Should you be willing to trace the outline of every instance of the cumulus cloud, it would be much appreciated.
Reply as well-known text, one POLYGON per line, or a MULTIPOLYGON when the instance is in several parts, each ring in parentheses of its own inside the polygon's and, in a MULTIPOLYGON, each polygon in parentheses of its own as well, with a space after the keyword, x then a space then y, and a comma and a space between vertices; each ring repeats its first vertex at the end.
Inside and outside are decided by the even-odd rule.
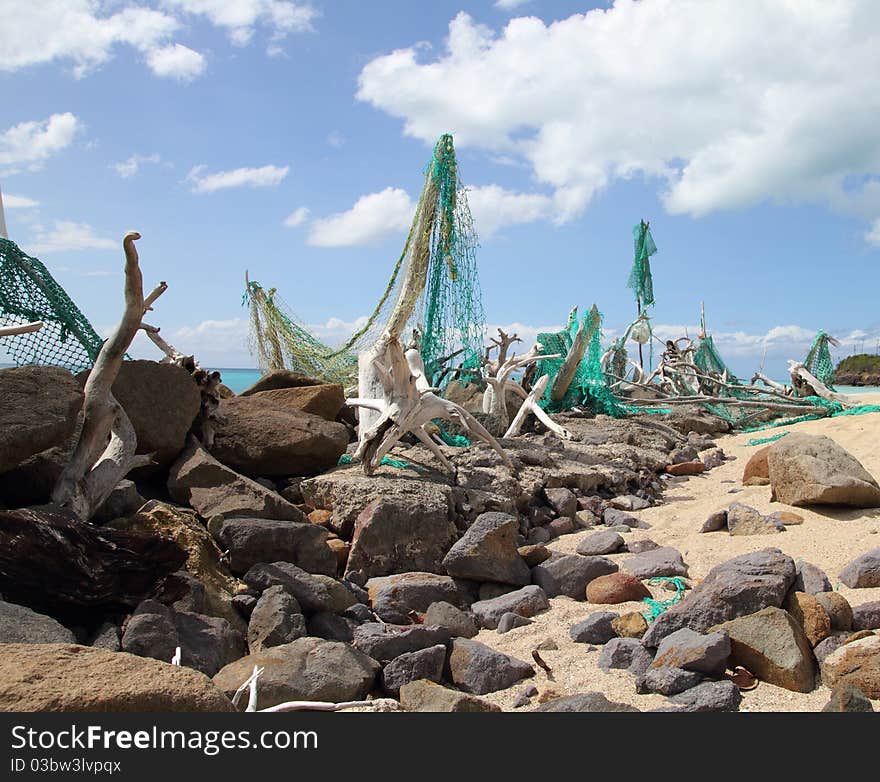
POLYGON ((530 0, 496 0, 494 6, 499 9, 507 11, 512 11, 532 1, 530 0))
POLYGON ((181 44, 176 43, 154 49, 147 54, 146 60, 149 67, 155 75, 165 78, 172 78, 182 82, 189 82, 203 74, 206 69, 206 61, 204 56, 198 52, 181 44))
POLYGON ((288 166, 281 167, 270 165, 254 168, 241 168, 209 174, 204 174, 206 166, 200 165, 192 168, 185 180, 192 183, 192 192, 199 194, 211 193, 223 189, 242 187, 255 188, 277 186, 287 175, 289 170, 288 166))
POLYGON ((546 195, 514 192, 493 184, 468 189, 467 196, 478 234, 482 238, 489 238, 502 228, 509 225, 528 223, 544 219, 550 219, 554 213, 554 200, 546 195))
POLYGON ((865 235, 865 240, 870 244, 877 247, 880 247, 880 217, 873 222, 871 227, 865 235))
POLYGON ((39 202, 33 199, 23 196, 11 194, 2 194, 2 202, 4 207, 10 209, 27 209, 39 206, 39 202))
POLYGON ((310 211, 307 207, 299 207, 290 214, 284 221, 284 225, 287 227, 293 228, 301 226, 308 218, 310 211))
POLYGON ((115 164, 113 167, 121 178, 129 178, 137 174, 142 164, 158 164, 162 161, 159 154, 155 153, 150 155, 133 155, 126 160, 115 164))
POLYGON ((50 115, 48 119, 37 121, 28 121, 22 122, 0 133, 0 166, 9 167, 8 172, 17 170, 22 166, 34 169, 40 167, 47 158, 69 146, 82 126, 77 117, 69 112, 50 115))
POLYGON ((89 250, 114 250, 119 248, 119 241, 97 235, 92 227, 85 223, 79 223, 72 221, 55 221, 53 229, 40 231, 35 240, 27 249, 38 255, 68 251, 89 250))
POLYGON ((616 180, 640 177, 654 182, 669 212, 696 216, 763 203, 811 202, 862 213, 865 199, 877 196, 869 185, 850 186, 880 173, 880 136, 875 132, 880 99, 875 76, 880 68, 880 5, 872 0, 803 0, 795 5, 766 0, 744 3, 734 0, 617 0, 611 8, 598 9, 547 24, 537 17, 513 18, 498 32, 460 12, 450 23, 445 48, 437 53, 417 44, 375 58, 361 70, 357 98, 402 120, 405 134, 433 144, 438 128, 454 128, 457 144, 524 161, 539 182, 553 189, 558 221, 580 214, 596 193, 616 180))
POLYGON ((360 197, 349 210, 312 221, 308 238, 308 243, 315 246, 328 247, 343 247, 373 244, 392 234, 407 231, 412 223, 415 203, 404 189, 388 187, 381 191, 360 197))

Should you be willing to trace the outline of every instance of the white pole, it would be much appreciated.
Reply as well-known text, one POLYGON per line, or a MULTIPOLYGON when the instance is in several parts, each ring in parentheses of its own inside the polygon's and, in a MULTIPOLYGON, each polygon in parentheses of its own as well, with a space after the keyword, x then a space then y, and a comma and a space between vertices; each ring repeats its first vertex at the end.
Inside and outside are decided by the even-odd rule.
POLYGON ((5 219, 2 197, 2 191, 0 191, 0 237, 8 240, 8 234, 5 219))

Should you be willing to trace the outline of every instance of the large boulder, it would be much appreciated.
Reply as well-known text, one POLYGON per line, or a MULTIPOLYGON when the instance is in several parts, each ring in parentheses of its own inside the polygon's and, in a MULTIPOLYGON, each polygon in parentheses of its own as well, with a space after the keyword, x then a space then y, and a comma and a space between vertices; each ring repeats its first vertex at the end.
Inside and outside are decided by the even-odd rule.
POLYGON ((219 410, 221 421, 216 427, 212 453, 218 460, 232 469, 252 477, 269 477, 297 475, 314 475, 335 466, 348 445, 348 431, 345 426, 302 411, 293 399, 287 398, 297 394, 297 390, 281 389, 274 391, 257 393, 250 396, 226 399, 221 402, 219 410))
POLYGON ((768 445, 753 453, 746 464, 742 476, 742 483, 747 486, 760 485, 769 485, 770 481, 769 474, 769 455, 772 445, 768 445))
POLYGON ((237 575, 243 575, 255 564, 281 561, 293 563, 307 572, 335 576, 337 572, 337 558, 327 544, 328 534, 323 528, 307 521, 297 522, 286 520, 236 517, 215 518, 209 524, 209 529, 225 551, 229 552, 229 569, 237 575))
POLYGON ((622 566, 626 572, 640 579, 646 579, 660 576, 669 577, 687 577, 688 569, 680 552, 674 548, 665 546, 655 548, 632 556, 623 561, 622 566))
POLYGON ((127 653, 70 644, 53 643, 37 646, 30 644, 0 644, 0 712, 233 712, 231 702, 204 674, 187 667, 180 667, 127 653))
POLYGON ((302 373, 284 369, 278 369, 269 371, 252 385, 238 394, 237 396, 244 397, 258 393, 277 389, 300 388, 324 385, 323 381, 312 378, 302 373))
POLYGON ((295 409, 308 414, 317 416, 327 421, 335 421, 340 411, 345 404, 345 399, 343 387, 337 384, 318 384, 314 385, 271 389, 250 393, 241 393, 239 397, 250 397, 259 402, 286 408, 295 409))
POLYGON ((362 652, 345 643, 310 637, 306 637, 247 656, 227 665, 213 677, 214 684, 230 697, 252 673, 255 665, 262 668, 258 691, 259 695, 258 708, 267 708, 291 700, 342 702, 363 699, 372 688, 380 668, 378 663, 362 652))
POLYGON ((346 575, 353 574, 362 583, 370 578, 404 572, 424 572, 444 574, 442 560, 457 539, 457 529, 449 517, 446 502, 435 502, 427 506, 412 505, 396 497, 374 499, 357 517, 352 538, 352 545, 347 564, 346 575))
POLYGON ((174 541, 186 554, 185 568, 203 587, 202 603, 199 612, 226 619, 236 626, 240 619, 231 601, 234 596, 245 591, 246 585, 232 576, 222 560, 222 552, 211 535, 192 510, 152 500, 130 516, 113 521, 107 527, 144 534, 159 535, 174 541))
POLYGON ((77 643, 74 634, 68 629, 52 618, 35 612, 29 608, 0 600, 0 644, 47 643, 77 643))
POLYGON ((384 663, 393 660, 401 655, 441 644, 446 645, 451 639, 450 630, 439 626, 419 625, 402 625, 381 624, 377 622, 368 622, 356 627, 353 636, 353 645, 372 658, 384 663))
POLYGON ((449 668, 452 680, 460 689, 473 694, 484 694, 508 688, 524 678, 534 676, 534 669, 530 664, 496 651, 478 642, 468 639, 457 638, 453 640, 452 647, 449 657, 449 668))
POLYGON ((755 613, 766 607, 780 607, 795 579, 795 562, 780 550, 771 548, 749 553, 735 557, 712 568, 704 579, 680 602, 671 607, 653 622, 642 641, 647 647, 655 647, 669 634, 684 627, 703 633, 722 622, 755 613))
POLYGON ((502 616, 507 613, 513 613, 526 617, 531 617, 550 607, 547 595, 543 589, 536 585, 529 585, 517 590, 471 604, 471 610, 483 628, 496 629, 502 616))
POLYGON ((750 615, 741 617, 718 625, 715 629, 725 631, 729 634, 731 651, 730 664, 743 666, 763 681, 797 692, 810 692, 816 687, 817 669, 811 646, 801 627, 789 613, 777 607, 769 607, 750 615))
POLYGON ((218 515, 226 517, 236 516, 304 521, 303 515, 295 506, 283 499, 280 495, 251 479, 238 474, 212 457, 195 438, 191 438, 186 449, 170 469, 168 484, 169 493, 176 502, 191 506, 206 520, 218 515))
POLYGON ((247 650, 245 639, 230 623, 223 619, 173 609, 153 600, 145 600, 135 611, 129 619, 122 637, 122 651, 170 662, 178 646, 181 650, 181 664, 212 676, 225 665, 244 655, 247 650))
POLYGON ((844 567, 839 574, 840 580, 847 586, 851 588, 866 588, 880 586, 880 546, 854 559, 844 567))
POLYGON ((44 366, 25 366, 0 370, 0 472, 4 472, 42 451, 65 444, 75 431, 83 397, 82 390, 70 372, 60 367, 44 366))
POLYGON ((731 643, 729 635, 725 632, 715 632, 705 635, 696 632, 688 628, 683 628, 663 638, 650 668, 671 667, 716 676, 724 672, 731 653, 731 643))
POLYGON ((317 574, 311 574, 290 563, 284 562, 255 564, 244 576, 245 583, 261 592, 273 586, 281 586, 295 597, 305 613, 340 613, 358 602, 353 592, 340 582, 328 576, 317 574))
MULTIPOLYGON (((264 591, 250 615, 247 636, 249 650, 251 654, 257 653, 267 648, 288 643, 307 635, 306 622, 296 599, 281 586, 273 586, 264 591)), ((318 616, 336 616, 322 614, 318 616)))
POLYGON ((822 662, 821 670, 823 683, 830 688, 842 682, 857 686, 869 699, 880 699, 880 635, 873 634, 844 644, 826 656, 822 662))
POLYGON ((452 578, 431 573, 410 572, 368 579, 366 585, 372 608, 383 621, 395 624, 405 624, 411 620, 410 612, 425 613, 432 604, 443 602, 449 603, 460 608, 469 605, 470 601, 467 596, 456 584, 452 578))
POLYGON ((800 506, 820 504, 831 505, 843 505, 866 508, 880 507, 880 486, 856 458, 828 437, 793 433, 774 444, 769 453, 768 460, 770 481, 774 499, 785 504, 800 506))
POLYGON ((401 687, 411 682, 421 680, 427 680, 437 683, 441 682, 447 651, 445 645, 440 644, 400 655, 386 665, 382 673, 382 688, 393 697, 399 697, 401 687))
POLYGON ((519 531, 519 522, 515 517, 503 513, 491 512, 480 515, 448 552, 443 560, 443 565, 450 576, 482 582, 494 582, 522 586, 530 582, 530 571, 517 549, 517 538, 519 531))

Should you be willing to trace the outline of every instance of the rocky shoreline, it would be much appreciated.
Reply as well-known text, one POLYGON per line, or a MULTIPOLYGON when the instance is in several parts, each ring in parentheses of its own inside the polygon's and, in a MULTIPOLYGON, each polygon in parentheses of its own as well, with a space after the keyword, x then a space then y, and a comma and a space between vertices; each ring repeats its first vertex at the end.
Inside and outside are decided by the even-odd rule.
POLYGON ((443 472, 422 444, 403 445, 369 477, 357 463, 337 464, 353 448, 354 426, 340 387, 281 372, 249 392, 222 400, 210 450, 189 434, 199 408, 198 389, 182 368, 153 362, 125 362, 121 402, 138 433, 138 446, 155 461, 130 473, 88 525, 48 505, 50 489, 76 437, 81 386, 51 367, 0 370, 0 395, 19 402, 0 426, 0 649, 0 710, 243 710, 247 699, 235 695, 257 667, 256 708, 267 709, 298 701, 373 702, 374 708, 436 711, 731 710, 742 703, 738 666, 768 685, 812 693, 821 682, 832 688, 828 707, 857 709, 880 697, 880 602, 851 603, 831 587, 835 578, 869 593, 880 585, 880 549, 853 550, 850 565, 830 577, 757 537, 797 529, 798 508, 824 503, 877 508, 880 488, 857 460, 838 446, 788 436, 745 465, 745 486, 767 484, 789 507, 775 515, 729 499, 696 525, 701 534, 751 542, 750 551, 719 559, 696 580, 686 550, 653 538, 652 519, 677 492, 717 471, 741 470, 717 444, 730 425, 700 408, 683 406, 664 417, 557 416, 573 440, 535 431, 501 441, 514 466, 507 469, 487 445, 443 449, 455 472, 443 472), (575 669, 589 657, 611 684, 626 670, 632 692, 647 700, 644 708, 607 697, 603 679, 592 678, 590 690, 570 693, 565 666, 575 669), (534 638, 534 631, 563 618, 568 638, 534 638), (804 458, 817 462, 804 474, 804 458))

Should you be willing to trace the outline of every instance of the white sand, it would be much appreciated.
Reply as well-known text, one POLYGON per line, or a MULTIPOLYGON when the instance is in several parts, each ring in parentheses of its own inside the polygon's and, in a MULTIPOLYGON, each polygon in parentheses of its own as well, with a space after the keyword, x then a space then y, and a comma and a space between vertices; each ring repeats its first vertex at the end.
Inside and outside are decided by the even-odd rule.
MULTIPOLYGON (((835 588, 855 606, 880 599, 880 588, 851 590, 838 582, 838 573, 853 558, 880 545, 880 510, 803 509, 770 502, 770 487, 741 487, 740 478, 748 458, 761 446, 747 446, 748 439, 766 437, 785 430, 828 435, 855 456, 876 477, 880 477, 880 413, 807 422, 754 434, 744 434, 722 437, 718 442, 728 456, 737 457, 708 473, 669 487, 662 504, 634 514, 652 524, 651 528, 624 535, 627 542, 644 538, 679 549, 690 568, 691 579, 702 579, 713 566, 740 554, 768 547, 777 547, 795 559, 801 558, 824 569, 835 588), (804 517, 804 523, 777 535, 732 537, 726 532, 699 534, 699 529, 709 514, 736 501, 742 502, 767 513, 788 508, 804 517)), ((560 696, 598 690, 614 701, 629 703, 643 710, 668 705, 665 697, 636 695, 633 676, 625 671, 604 672, 595 665, 600 651, 586 652, 587 645, 571 642, 568 633, 570 626, 601 609, 621 613, 645 610, 642 602, 603 607, 562 597, 551 600, 552 609, 535 618, 534 624, 501 635, 491 630, 482 630, 476 639, 504 653, 532 662, 531 651, 545 638, 553 638, 559 650, 539 652, 552 669, 554 682, 536 666, 537 676, 505 691, 484 696, 508 710, 524 686, 532 682, 542 690, 552 687, 560 696)), ((830 691, 823 686, 808 694, 796 693, 761 682, 756 690, 744 693, 741 711, 818 711, 826 704, 830 691)), ((583 536, 590 532, 567 535, 550 543, 550 549, 572 554, 583 536)), ((880 394, 861 398, 865 403, 880 404, 880 394)), ((654 597, 667 600, 671 593, 654 588, 654 597)), ((610 557, 619 563, 630 554, 621 554, 610 557)), ((880 711, 880 701, 874 701, 875 710, 880 711)))

